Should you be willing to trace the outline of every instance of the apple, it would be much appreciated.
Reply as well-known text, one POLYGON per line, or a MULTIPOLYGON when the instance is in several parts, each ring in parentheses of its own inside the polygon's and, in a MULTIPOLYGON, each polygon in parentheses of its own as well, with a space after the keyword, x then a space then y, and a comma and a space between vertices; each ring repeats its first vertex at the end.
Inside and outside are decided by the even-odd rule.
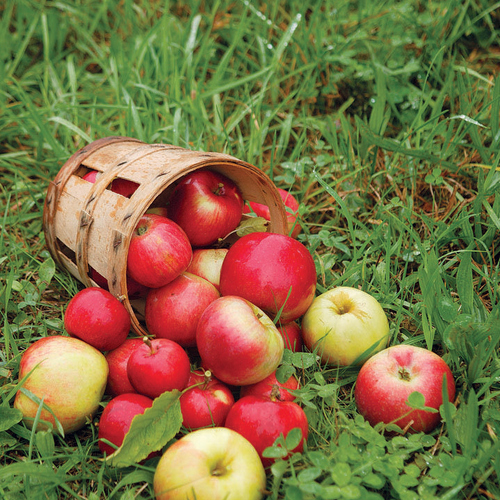
MULTIPOLYGON (((38 339, 22 354, 19 370, 19 381, 28 376, 22 387, 39 398, 50 408, 60 422, 65 433, 71 433, 83 427, 96 413, 105 390, 108 373, 108 365, 104 356, 100 351, 80 339, 59 335, 38 339)), ((38 403, 19 390, 15 395, 14 406, 23 413, 26 425, 31 428, 39 407, 38 403)), ((55 426, 55 419, 49 411, 43 408, 39 417, 55 426)), ((43 424, 39 424, 38 429, 48 428, 43 424)))
POLYGON ((284 324, 278 323, 278 329, 283 337, 285 345, 285 347, 293 352, 301 352, 303 347, 302 332, 301 327, 294 321, 284 324))
POLYGON ((239 188, 231 179, 220 173, 209 170, 197 170, 184 176, 175 187, 169 200, 168 207, 168 217, 181 226, 187 234, 192 246, 196 247, 209 246, 236 229, 241 220, 243 211, 243 199, 239 188))
POLYGON ((190 373, 190 359, 182 347, 174 341, 164 338, 149 340, 146 336, 142 345, 137 347, 130 356, 127 365, 127 374, 131 384, 137 392, 153 399, 168 391, 177 390, 181 391, 186 387, 190 373))
POLYGON ((271 400, 284 401, 294 401, 295 397, 292 391, 299 389, 300 385, 298 379, 293 375, 288 378, 284 383, 279 382, 276 377, 276 372, 274 372, 261 381, 251 385, 243 386, 240 389, 240 397, 249 396, 249 395, 263 397, 271 400))
POLYGON ((210 282, 219 290, 220 286, 220 272, 223 261, 228 251, 228 248, 198 248, 193 250, 193 257, 191 262, 187 269, 188 272, 204 278, 210 282))
MULTIPOLYGON (((277 188, 280 195, 287 210, 287 214, 288 234, 292 237, 296 238, 301 231, 301 226, 297 222, 299 204, 296 198, 292 194, 281 188, 277 188)), ((254 212, 256 216, 264 218, 269 221, 271 219, 269 207, 266 205, 255 202, 248 202, 248 206, 245 205, 243 209, 243 213, 250 213, 250 209, 254 212)))
POLYGON ((64 326, 69 335, 80 339, 102 351, 108 351, 114 349, 123 343, 129 334, 131 324, 131 320, 128 312, 123 304, 109 292, 99 287, 89 287, 80 291, 73 296, 67 305, 64 315, 64 326))
POLYGON ((284 350, 284 343, 281 335, 271 319, 260 309, 245 299, 235 296, 224 296, 215 300, 205 309, 198 322, 196 336, 197 348, 204 367, 212 372, 216 378, 230 385, 246 385, 258 382, 266 377, 276 369, 281 361, 284 350))
POLYGON ((115 397, 108 403, 103 411, 99 421, 98 434, 98 446, 101 452, 109 456, 118 448, 122 445, 125 436, 129 430, 133 418, 137 415, 143 414, 146 409, 152 406, 153 400, 146 396, 135 393, 125 393, 115 397), (115 448, 103 440, 107 440, 117 447, 115 448))
POLYGON ((196 329, 199 318, 209 304, 221 296, 218 291, 208 280, 185 271, 171 282, 159 288, 151 289, 146 298, 145 311, 145 319, 148 332, 157 338, 166 338, 174 341, 185 347, 191 347, 196 346, 196 329))
POLYGON ((387 317, 380 303, 371 295, 359 289, 350 287, 335 287, 316 297, 302 319, 302 335, 305 346, 312 351, 316 350, 324 364, 344 366, 355 364, 360 364, 370 356, 386 347, 389 340, 389 325, 387 317))
POLYGON ((128 379, 127 370, 127 365, 130 355, 140 346, 142 346, 143 342, 142 338, 127 338, 120 346, 108 352, 105 356, 108 363, 109 371, 106 390, 106 393, 115 396, 126 393, 132 393, 136 392, 128 379))
POLYGON ((128 252, 127 271, 130 277, 139 283, 150 288, 156 288, 166 285, 186 270, 192 259, 192 247, 184 231, 174 222, 165 217, 155 214, 144 214, 140 219, 132 235, 128 252))
POLYGON ((238 432, 252 444, 258 452, 263 464, 266 468, 273 464, 274 459, 263 456, 263 451, 274 444, 281 435, 285 438, 293 428, 301 428, 302 437, 298 445, 285 456, 287 457, 296 452, 302 452, 308 435, 308 421, 304 410, 296 403, 288 401, 278 401, 263 397, 248 395, 236 401, 227 415, 225 427, 238 432))
POLYGON ((441 418, 439 411, 434 412, 421 409, 413 409, 406 404, 409 395, 416 391, 421 393, 425 399, 425 406, 437 410, 443 402, 442 385, 446 375, 446 385, 450 403, 455 398, 455 383, 451 370, 443 359, 438 355, 430 350, 415 346, 402 344, 387 348, 375 354, 363 364, 357 377, 354 394, 355 400, 359 413, 373 426, 380 422, 387 424, 391 422, 411 432, 431 432, 439 423, 441 418))
POLYGON ((317 278, 314 261, 308 249, 296 239, 281 234, 261 232, 255 232, 242 237, 230 247, 221 268, 220 289, 222 295, 235 295, 245 298, 274 318, 281 309, 280 320, 284 323, 294 321, 304 314, 312 302, 315 295, 317 278))
POLYGON ((158 464, 154 475, 153 484, 156 500, 260 500, 265 496, 266 474, 256 449, 238 433, 224 427, 212 427, 193 431, 183 436, 165 451, 158 464))
MULTIPOLYGON (((130 180, 119 178, 115 178, 108 187, 112 191, 116 193, 129 198, 136 190, 140 185, 130 180)), ((100 173, 94 170, 89 170, 82 178, 87 181, 93 183, 97 180, 97 178, 100 173)))
MULTIPOLYGON (((127 292, 130 300, 145 298, 149 290, 149 288, 145 286, 138 283, 127 275, 127 292)), ((89 277, 100 287, 104 289, 109 291, 109 287, 107 279, 99 273, 93 268, 89 266, 89 277)))
POLYGON ((179 401, 183 418, 183 426, 190 430, 195 430, 203 427, 216 426, 223 426, 228 412, 234 403, 234 397, 229 387, 213 376, 210 371, 202 369, 197 369, 191 373, 187 385, 188 389, 182 394, 179 401))

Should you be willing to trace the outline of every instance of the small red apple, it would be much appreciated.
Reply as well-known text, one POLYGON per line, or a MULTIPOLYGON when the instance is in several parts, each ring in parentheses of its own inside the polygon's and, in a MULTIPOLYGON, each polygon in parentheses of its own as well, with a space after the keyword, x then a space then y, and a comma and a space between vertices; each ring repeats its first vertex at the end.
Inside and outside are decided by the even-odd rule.
POLYGON ((258 452, 263 464, 267 469, 275 460, 263 456, 263 451, 274 444, 277 438, 281 436, 285 438, 292 429, 300 428, 302 432, 302 438, 297 446, 293 450, 289 450, 289 454, 302 451, 308 436, 308 421, 304 410, 296 403, 288 401, 274 401, 267 398, 249 395, 241 398, 231 408, 226 419, 225 427, 238 432, 252 444, 258 452))
POLYGON ((130 356, 137 348, 143 344, 142 338, 127 338, 120 346, 108 352, 105 356, 108 363, 109 371, 106 390, 106 393, 115 396, 126 393, 132 393, 136 392, 128 379, 127 370, 127 364, 130 356))
POLYGON ((302 332, 301 327, 294 321, 284 324, 279 323, 277 326, 284 339, 285 347, 293 352, 301 352, 303 347, 302 332))
POLYGON ((191 263, 187 269, 188 272, 204 278, 210 282, 219 290, 220 280, 220 272, 223 261, 228 251, 228 248, 199 248, 193 250, 193 257, 191 263))
POLYGON ((98 287, 89 287, 78 292, 68 303, 64 316, 64 325, 66 330, 72 337, 76 337, 102 351, 108 351, 116 348, 124 342, 128 335, 131 325, 130 317, 124 305, 108 291, 98 287))
POLYGON ((283 323, 290 322, 297 319, 305 313, 315 297, 317 277, 314 261, 309 251, 302 243, 286 235, 262 232, 255 232, 242 237, 230 247, 221 268, 220 289, 222 295, 235 295, 247 299, 274 318, 281 309, 280 319, 283 323))
POLYGON ((146 336, 142 345, 136 348, 129 358, 127 365, 127 373, 131 384, 137 392, 153 399, 168 391, 177 390, 181 391, 186 387, 190 373, 190 360, 183 348, 177 343, 167 339, 157 339, 149 340, 146 336))
POLYGON ((281 361, 284 350, 284 345, 282 337, 271 319, 261 310, 243 298, 235 296, 219 297, 207 307, 198 321, 196 336, 197 347, 204 367, 210 370, 216 378, 230 385, 248 385, 262 380, 276 369, 281 361))
POLYGON ((133 418, 137 415, 143 414, 146 409, 152 406, 153 400, 146 396, 135 393, 124 393, 113 398, 106 406, 99 420, 98 435, 98 445, 101 452, 109 456, 115 451, 114 447, 104 441, 107 440, 118 448, 122 445, 124 439, 130 427, 133 418))
MULTIPOLYGON (((288 234, 295 239, 301 231, 301 227, 297 220, 298 216, 299 204, 296 198, 290 193, 281 188, 277 188, 278 191, 287 209, 287 214, 288 234)), ((266 205, 255 202, 248 202, 249 208, 245 205, 242 213, 250 213, 250 207, 256 215, 256 216, 264 218, 269 221, 271 217, 269 207, 266 205)))
POLYGON ((156 214, 145 214, 140 219, 135 229, 131 239, 128 253, 127 270, 130 277, 142 285, 152 288, 163 286, 172 281, 184 271, 186 270, 192 259, 192 249, 186 234, 175 222, 156 214))
POLYGON ((219 291, 208 281, 189 272, 184 272, 168 284, 159 288, 151 289, 146 298, 145 315, 146 326, 150 334, 158 338, 166 338, 174 341, 185 347, 196 347, 196 329, 199 318, 209 304, 220 297, 219 291))
POLYGON ((380 422, 387 424, 393 422, 403 429, 407 428, 411 432, 431 432, 439 423, 441 418, 439 411, 435 412, 413 409, 405 403, 412 392, 417 391, 424 395, 425 401, 425 406, 438 410, 443 401, 442 396, 442 390, 443 380, 445 375, 449 402, 453 401, 455 394, 455 383, 451 370, 443 359, 432 351, 415 346, 402 344, 387 348, 375 354, 363 364, 357 377, 354 395, 358 410, 371 425, 375 425, 380 422))
POLYGON ((187 385, 188 389, 181 395, 180 400, 181 411, 183 416, 183 425, 190 430, 198 429, 203 427, 216 426, 223 426, 228 412, 234 403, 234 397, 229 387, 214 377, 210 372, 203 369, 199 369, 192 372, 189 378, 187 385))
POLYGON ((183 177, 173 190, 168 206, 168 216, 183 228, 193 246, 198 247, 211 245, 231 232, 236 229, 241 220, 243 208, 243 199, 239 188, 231 179, 220 173, 209 170, 197 170, 183 177))
POLYGON ((279 382, 276 377, 276 372, 274 372, 261 381, 251 385, 243 386, 240 389, 240 397, 249 396, 249 395, 263 397, 271 400, 286 401, 294 401, 295 397, 292 392, 300 387, 299 381, 294 375, 290 376, 288 380, 283 383, 279 382))

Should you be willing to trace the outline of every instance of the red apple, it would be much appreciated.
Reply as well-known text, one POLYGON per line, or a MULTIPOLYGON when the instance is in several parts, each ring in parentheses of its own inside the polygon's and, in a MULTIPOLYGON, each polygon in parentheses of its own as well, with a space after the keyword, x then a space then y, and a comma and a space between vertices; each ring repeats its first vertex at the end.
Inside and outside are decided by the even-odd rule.
POLYGON ((210 282, 219 290, 220 280, 220 272, 223 261, 228 251, 228 248, 199 248, 193 250, 193 257, 191 263, 187 269, 188 272, 204 278, 210 282))
POLYGON ((455 385, 453 376, 449 367, 440 356, 429 350, 415 346, 402 344, 387 348, 375 354, 364 363, 359 372, 356 382, 354 396, 359 411, 369 423, 373 426, 380 422, 387 424, 391 422, 402 428, 408 428, 413 432, 430 432, 440 423, 440 413, 417 409, 412 410, 406 403, 410 394, 416 391, 420 392, 425 397, 425 406, 438 410, 443 401, 442 396, 443 379, 445 375, 449 401, 453 401, 455 394, 455 385))
POLYGON ((266 474, 255 448, 238 433, 224 427, 212 427, 190 432, 168 447, 156 467, 153 483, 156 500, 260 500, 264 498, 266 483, 266 474))
POLYGON ((182 347, 177 343, 167 339, 156 339, 150 340, 146 337, 143 344, 135 349, 129 358, 127 365, 127 373, 131 384, 137 392, 153 399, 168 391, 177 390, 182 391, 186 386, 190 373, 190 362, 188 356, 182 347))
MULTIPOLYGON (((108 187, 112 191, 126 197, 130 197, 135 191, 138 187, 140 185, 130 180, 119 178, 115 178, 108 187)), ((100 172, 92 170, 85 174, 82 178, 88 182, 95 183, 96 180, 100 172)))
POLYGON ((168 214, 170 218, 182 227, 188 236, 192 245, 198 247, 211 245, 231 232, 236 229, 241 220, 243 208, 243 198, 237 185, 223 174, 208 170, 197 170, 183 177, 174 189, 168 204, 168 214))
POLYGON ((290 322, 297 319, 305 313, 315 297, 317 276, 314 261, 308 249, 300 242, 286 235, 262 232, 255 232, 242 237, 231 246, 221 267, 220 290, 222 295, 235 295, 247 299, 274 318, 281 309, 280 319, 283 323, 290 322))
POLYGON ((190 430, 198 429, 203 427, 216 426, 223 426, 228 412, 234 403, 234 397, 229 387, 214 377, 210 372, 203 369, 199 369, 192 372, 189 378, 187 385, 188 389, 181 395, 180 400, 181 411, 183 416, 183 425, 190 430))
MULTIPOLYGON (((90 421, 97 411, 105 389, 108 372, 108 366, 104 354, 80 339, 59 335, 41 338, 33 342, 21 357, 19 372, 19 380, 27 377, 22 387, 42 400, 52 411, 62 426, 65 433, 77 431, 90 421)), ((32 427, 40 407, 39 402, 32 400, 28 394, 18 391, 15 398, 14 407, 22 411, 27 427, 32 427)), ((55 419, 51 412, 41 409, 40 420, 49 422, 55 427, 55 419)), ((40 422, 37 428, 43 429, 48 427, 40 422)))
MULTIPOLYGON (((288 234, 295 239, 301 231, 301 226, 297 222, 299 204, 295 197, 290 193, 278 187, 277 189, 287 209, 287 214, 288 234)), ((256 216, 265 218, 266 220, 270 221, 270 211, 268 206, 257 202, 248 202, 249 208, 245 205, 242 213, 250 213, 250 207, 256 215, 256 216)))
POLYGON ((102 351, 108 351, 116 348, 124 342, 128 335, 131 325, 130 317, 124 305, 108 291, 98 287, 89 287, 78 292, 68 303, 64 316, 64 325, 66 330, 72 337, 76 337, 102 351))
POLYGON ((188 272, 184 272, 167 285, 159 288, 151 289, 146 298, 145 313, 146 326, 150 334, 158 338, 166 338, 174 341, 185 347, 191 347, 196 346, 196 329, 199 318, 208 305, 220 296, 219 292, 209 281, 188 272))
POLYGON ((124 393, 113 398, 106 406, 99 420, 98 435, 98 445, 101 452, 109 456, 121 445, 131 425, 132 419, 137 415, 143 414, 146 409, 152 406, 153 400, 146 396, 135 393, 124 393), (115 448, 102 440, 106 440, 116 446, 115 448))
POLYGON ((303 344, 301 327, 294 321, 284 324, 279 323, 277 326, 284 339, 285 347, 293 352, 298 352, 302 351, 303 344))
POLYGON ((225 296, 214 301, 206 308, 198 322, 196 337, 197 345, 203 366, 210 370, 216 378, 230 385, 246 385, 258 382, 266 377, 276 369, 281 361, 284 349, 283 339, 273 322, 263 311, 243 298, 235 296, 225 296))
POLYGON ((294 375, 290 376, 288 380, 283 383, 279 382, 276 377, 276 372, 274 372, 261 381, 251 385, 243 386, 240 389, 240 397, 242 397, 251 395, 279 401, 294 401, 295 397, 292 392, 300 387, 299 381, 294 375))
POLYGON ((263 451, 274 444, 281 435, 285 438, 293 428, 300 428, 302 432, 302 438, 297 446, 293 450, 289 450, 289 454, 302 451, 308 435, 308 422, 304 410, 296 403, 288 401, 274 401, 267 398, 249 395, 241 398, 231 408, 226 419, 225 427, 236 431, 248 440, 258 452, 263 464, 267 469, 275 460, 263 456, 263 451))
POLYGON ((143 342, 142 338, 127 338, 120 346, 108 352, 105 356, 108 363, 109 371, 106 392, 114 397, 125 393, 132 393, 136 392, 128 379, 127 370, 127 365, 130 355, 140 346, 142 346, 143 342))
POLYGON ((167 218, 154 214, 145 214, 140 219, 133 233, 128 251, 127 270, 131 278, 145 286, 152 288, 161 287, 172 281, 184 271, 186 270, 192 259, 192 248, 184 231, 175 223, 167 218))

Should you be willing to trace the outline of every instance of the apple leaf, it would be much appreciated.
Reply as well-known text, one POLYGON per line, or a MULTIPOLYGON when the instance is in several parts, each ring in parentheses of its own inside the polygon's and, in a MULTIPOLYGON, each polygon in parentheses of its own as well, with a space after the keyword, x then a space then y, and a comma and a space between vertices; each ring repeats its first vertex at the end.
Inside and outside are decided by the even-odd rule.
POLYGON ((182 416, 179 399, 181 392, 175 390, 164 393, 154 400, 153 405, 142 414, 135 416, 132 420, 129 430, 125 436, 122 445, 104 460, 109 464, 116 467, 126 467, 143 460, 151 453, 159 450, 178 433, 182 425, 182 416))
POLYGON ((268 224, 269 226, 269 221, 262 217, 251 217, 241 222, 236 231, 237 235, 240 237, 256 232, 265 232, 267 229, 268 224))
POLYGON ((412 408, 419 410, 424 410, 433 413, 438 413, 438 410, 434 408, 425 406, 425 398, 423 394, 417 391, 410 393, 407 400, 405 403, 412 408))
POLYGON ((23 417, 23 413, 19 409, 13 408, 6 406, 0 406, 0 432, 5 431, 9 429, 14 425, 20 422, 23 417))

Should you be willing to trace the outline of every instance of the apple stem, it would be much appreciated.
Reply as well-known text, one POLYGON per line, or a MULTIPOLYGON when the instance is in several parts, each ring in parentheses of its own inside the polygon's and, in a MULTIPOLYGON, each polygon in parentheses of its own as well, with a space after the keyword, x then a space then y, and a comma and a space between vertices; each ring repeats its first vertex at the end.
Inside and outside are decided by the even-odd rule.
POLYGON ((204 379, 203 390, 205 390, 212 379, 212 374, 210 370, 205 370, 204 375, 204 379))
POLYGON ((281 392, 280 394, 280 389, 279 385, 273 383, 271 391, 270 396, 271 401, 282 401, 281 392))
POLYGON ((223 183, 219 183, 217 188, 214 193, 215 195, 220 196, 224 191, 224 185, 223 183))
POLYGON ((404 381, 409 381, 411 380, 411 376, 410 372, 403 367, 400 367, 398 373, 400 379, 404 381))
POLYGON ((154 350, 150 339, 146 336, 143 337, 143 342, 150 348, 151 354, 154 354, 154 350))

